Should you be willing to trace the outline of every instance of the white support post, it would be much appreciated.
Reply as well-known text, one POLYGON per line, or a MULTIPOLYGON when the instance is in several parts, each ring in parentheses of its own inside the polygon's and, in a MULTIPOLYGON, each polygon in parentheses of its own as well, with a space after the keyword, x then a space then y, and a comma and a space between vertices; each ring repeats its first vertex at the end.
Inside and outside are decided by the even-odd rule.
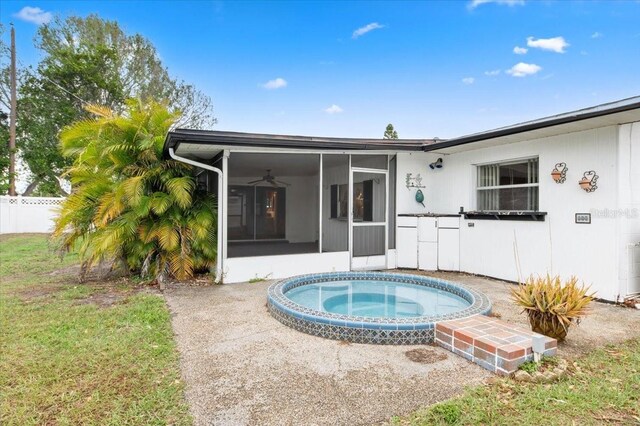
MULTIPOLYGON (((227 206, 228 202, 228 173, 223 173, 222 179, 223 183, 222 188, 222 208, 220 208, 222 216, 222 230, 223 228, 222 237, 222 258, 223 262, 226 262, 228 249, 227 251, 228 243, 227 232, 228 214, 228 210, 227 206)), ((222 160, 222 170, 228 171, 228 162, 230 151, 228 150, 224 150, 222 160)))
POLYGON ((385 208, 384 212, 385 218, 384 234, 385 244, 385 269, 389 269, 388 252, 388 247, 389 243, 388 239, 389 231, 388 226, 389 228, 389 156, 387 156, 387 169, 385 175, 385 208))
POLYGON ((348 184, 348 240, 349 258, 350 270, 353 270, 353 175, 352 166, 351 155, 349 155, 348 184))
POLYGON ((319 219, 318 217, 319 223, 318 246, 319 253, 322 253, 322 246, 323 238, 322 234, 323 230, 323 219, 322 215, 323 211, 323 154, 320 154, 319 157, 319 219))

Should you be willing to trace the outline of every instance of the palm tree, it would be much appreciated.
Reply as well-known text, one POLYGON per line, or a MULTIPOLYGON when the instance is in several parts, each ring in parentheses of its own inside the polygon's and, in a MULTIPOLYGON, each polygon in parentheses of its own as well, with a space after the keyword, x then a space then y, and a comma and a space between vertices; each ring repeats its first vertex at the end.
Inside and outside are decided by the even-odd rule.
POLYGON ((67 174, 74 190, 61 207, 55 226, 54 237, 58 237, 64 250, 77 249, 81 257, 83 274, 98 263, 111 260, 119 261, 130 270, 146 278, 155 278, 162 286, 169 275, 181 280, 191 278, 196 271, 212 268, 216 258, 216 208, 213 196, 197 188, 193 167, 176 161, 162 159, 162 150, 165 136, 179 115, 171 112, 162 104, 129 100, 124 115, 116 115, 108 108, 92 105, 86 108, 95 118, 76 122, 63 130, 60 137, 62 153, 74 160, 67 174))

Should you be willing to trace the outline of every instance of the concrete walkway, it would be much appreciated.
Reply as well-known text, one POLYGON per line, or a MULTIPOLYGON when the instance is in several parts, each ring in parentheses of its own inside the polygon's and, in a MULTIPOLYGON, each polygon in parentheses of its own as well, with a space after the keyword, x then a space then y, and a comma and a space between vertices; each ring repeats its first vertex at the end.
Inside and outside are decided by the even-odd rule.
MULTIPOLYGON (((206 287, 175 286, 164 292, 173 316, 172 321, 181 355, 181 370, 187 385, 186 395, 197 425, 297 425, 375 424, 387 422, 393 415, 405 415, 418 408, 447 399, 461 392, 465 386, 482 383, 491 373, 441 348, 429 346, 380 346, 342 343, 300 333, 283 325, 270 317, 266 309, 266 292, 269 282, 206 287)), ((638 334, 640 327, 640 312, 597 303, 594 313, 580 328, 570 331, 568 343, 560 347, 560 355, 574 356, 597 344, 620 341, 638 334)), ((507 283, 459 274, 437 274, 441 277, 464 283, 485 292, 494 304, 494 309, 504 320, 526 325, 526 320, 508 301, 507 283)))

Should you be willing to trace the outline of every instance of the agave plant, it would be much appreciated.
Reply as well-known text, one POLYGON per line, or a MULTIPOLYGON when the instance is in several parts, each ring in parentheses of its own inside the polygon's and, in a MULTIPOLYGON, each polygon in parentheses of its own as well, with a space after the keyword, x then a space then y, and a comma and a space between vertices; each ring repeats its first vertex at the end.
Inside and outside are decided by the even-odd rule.
POLYGON ((95 118, 77 122, 61 131, 61 148, 64 155, 73 158, 73 166, 66 172, 74 190, 62 205, 55 225, 54 236, 59 238, 64 249, 77 249, 82 262, 82 272, 101 262, 116 260, 143 277, 156 279, 162 284, 169 275, 181 280, 192 277, 195 271, 207 269, 214 264, 216 256, 216 206, 212 195, 197 189, 193 167, 176 161, 162 159, 163 142, 168 131, 179 115, 171 112, 164 105, 156 103, 143 104, 132 100, 127 103, 127 111, 122 115, 116 115, 107 108, 91 105, 86 108, 95 118))
POLYGON ((594 298, 594 294, 589 292, 589 288, 579 284, 575 276, 563 283, 559 276, 552 277, 546 274, 546 277, 529 277, 526 282, 511 290, 512 298, 517 305, 523 308, 523 312, 527 314, 533 331, 556 339, 560 341, 564 340, 571 325, 580 323, 582 317, 589 313, 589 305, 594 298))

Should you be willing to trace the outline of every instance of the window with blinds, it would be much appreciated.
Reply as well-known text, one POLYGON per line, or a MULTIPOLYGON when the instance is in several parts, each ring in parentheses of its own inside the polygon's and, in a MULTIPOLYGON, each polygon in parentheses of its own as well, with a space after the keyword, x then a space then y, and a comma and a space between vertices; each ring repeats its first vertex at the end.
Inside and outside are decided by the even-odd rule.
POLYGON ((538 158, 528 159, 477 166, 477 209, 481 211, 539 211, 539 177, 538 158))

